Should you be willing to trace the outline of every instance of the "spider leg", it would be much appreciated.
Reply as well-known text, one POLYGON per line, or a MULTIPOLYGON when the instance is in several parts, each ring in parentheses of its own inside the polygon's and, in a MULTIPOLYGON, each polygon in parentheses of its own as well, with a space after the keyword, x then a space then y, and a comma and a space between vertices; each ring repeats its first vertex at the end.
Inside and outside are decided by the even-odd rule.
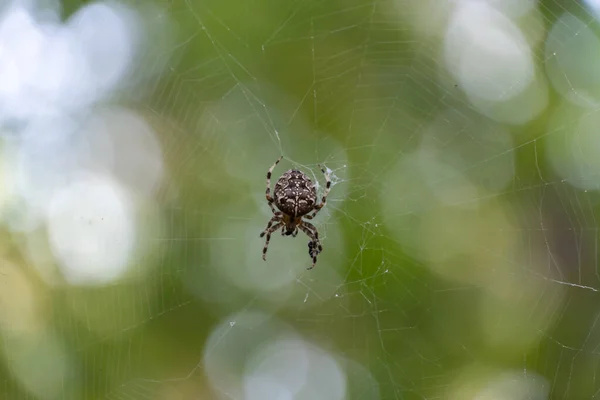
POLYGON ((273 202, 268 202, 269 207, 270 207, 272 212, 275 214, 279 213, 280 212, 276 210, 273 204, 273 202))
MULTIPOLYGON (((310 237, 313 239, 313 243, 312 247, 316 253, 317 254, 319 254, 323 249, 321 244, 320 241, 317 228, 312 224, 308 222, 304 221, 303 221, 302 225, 306 228, 312 232, 313 236, 310 237)), ((309 247, 311 247, 310 244, 309 247)))
POLYGON ((261 234, 261 238, 266 232, 266 241, 262 251, 262 257, 265 262, 266 260, 266 255, 268 247, 272 232, 276 231, 283 224, 282 222, 278 222, 278 223, 274 225, 266 230, 261 234))
POLYGON ((329 175, 323 167, 319 165, 320 168, 325 177, 326 181, 326 186, 320 203, 315 205, 314 210, 314 212, 310 215, 305 216, 305 218, 309 219, 313 219, 317 214, 326 204, 326 199, 330 191, 331 185, 331 181, 329 175))
POLYGON ((317 255, 322 251, 322 247, 319 241, 318 237, 318 233, 313 225, 305 222, 301 224, 300 223, 299 228, 308 236, 312 239, 309 243, 309 254, 312 258, 312 266, 308 268, 309 270, 314 268, 317 261, 317 255))
POLYGON ((280 156, 277 160, 270 168, 267 173, 266 184, 266 198, 271 209, 274 214, 277 213, 273 205, 274 199, 271 195, 271 191, 270 188, 271 184, 270 180, 271 178, 272 172, 275 167, 281 160, 283 156, 280 156))
MULTIPOLYGON (((275 219, 279 220, 283 221, 283 213, 281 211, 277 211, 273 210, 274 212, 274 216, 271 218, 277 218, 275 219)), ((272 208, 272 205, 271 206, 272 208)))
POLYGON ((280 215, 274 215, 269 221, 265 229, 260 233, 260 235, 261 239, 270 229, 274 222, 281 222, 280 215))

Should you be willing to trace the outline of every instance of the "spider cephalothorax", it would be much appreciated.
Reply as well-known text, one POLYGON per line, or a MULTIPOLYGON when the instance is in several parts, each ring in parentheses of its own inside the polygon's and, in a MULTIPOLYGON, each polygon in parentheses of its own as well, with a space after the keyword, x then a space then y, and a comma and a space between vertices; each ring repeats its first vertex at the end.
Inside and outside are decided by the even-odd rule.
POLYGON ((316 227, 301 218, 313 219, 320 209, 326 205, 326 198, 331 186, 331 182, 327 173, 322 167, 321 169, 326 179, 326 187, 321 202, 317 203, 317 194, 316 189, 311 180, 303 173, 297 170, 288 170, 277 180, 272 197, 270 193, 270 179, 273 170, 283 157, 279 157, 267 173, 266 199, 274 215, 268 223, 266 228, 259 236, 267 235, 266 241, 263 251, 263 259, 266 260, 266 254, 271 234, 281 227, 283 235, 295 237, 300 229, 309 236, 311 240, 308 244, 309 252, 313 262, 309 269, 314 268, 316 261, 316 257, 322 250, 316 227), (274 208, 273 203, 277 207, 278 211, 274 208))

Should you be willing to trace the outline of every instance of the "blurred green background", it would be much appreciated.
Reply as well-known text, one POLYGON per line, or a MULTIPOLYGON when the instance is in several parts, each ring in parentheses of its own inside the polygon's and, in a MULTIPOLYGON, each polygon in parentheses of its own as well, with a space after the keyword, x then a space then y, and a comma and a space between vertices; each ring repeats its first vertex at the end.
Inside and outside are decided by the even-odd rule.
MULTIPOLYGON (((106 3, 137 28, 129 49, 107 22, 103 38, 110 46, 96 50, 95 30, 84 25, 91 20, 101 28, 107 15, 77 20, 84 10, 104 3, 46 1, 27 6, 33 21, 48 21, 48 14, 61 15, 52 26, 84 27, 71 48, 97 56, 89 64, 92 72, 108 66, 113 53, 131 54, 127 71, 110 90, 82 110, 72 107, 60 117, 72 122, 69 135, 59 141, 45 135, 47 116, 11 117, 0 101, 4 134, 0 332, 3 338, 0 396, 7 399, 589 399, 599 397, 600 277, 598 270, 598 208, 600 187, 600 33, 595 1, 176 1, 106 3), (324 180, 317 164, 326 165, 333 182, 327 205, 314 221, 324 245, 315 269, 308 272, 307 237, 272 237, 265 263, 260 257, 264 240, 258 237, 272 216, 264 196, 266 171, 281 154, 285 159, 275 169, 272 183, 288 168, 300 169, 323 188, 324 180), (53 174, 60 189, 43 192, 41 206, 19 205, 21 187, 43 188, 53 166, 40 161, 39 170, 24 169, 25 160, 44 159, 46 152, 58 158, 69 158, 78 149, 77 161, 64 167, 95 174, 66 201, 71 175, 53 174), (88 274, 91 267, 120 266, 102 279, 71 278, 88 274), (115 208, 96 194, 119 187, 115 208), (26 143, 37 143, 28 159, 22 152, 26 143), (41 222, 20 229, 39 214, 41 222), (57 142, 69 150, 59 157, 57 142)), ((9 26, 24 26, 7 5, 0 32, 10 44, 9 26)), ((79 73, 67 79, 75 88, 95 79, 79 73)), ((49 60, 39 60, 40 69, 55 65, 49 60)), ((9 56, 0 57, 0 64, 11 65, 9 56)))

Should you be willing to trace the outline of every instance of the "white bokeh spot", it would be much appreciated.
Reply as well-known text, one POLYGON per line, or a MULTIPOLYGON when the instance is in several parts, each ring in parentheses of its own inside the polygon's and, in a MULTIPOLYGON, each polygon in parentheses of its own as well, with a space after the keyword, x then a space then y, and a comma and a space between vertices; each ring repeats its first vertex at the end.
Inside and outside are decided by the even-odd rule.
POLYGON ((74 284, 104 284, 119 278, 126 270, 128 260, 132 252, 135 241, 135 218, 128 196, 117 183, 103 177, 89 176, 75 182, 56 192, 50 201, 47 224, 51 246, 67 281, 74 284))
POLYGON ((92 3, 82 8, 64 25, 55 22, 37 21, 25 5, 13 1, 0 15, 0 121, 20 120, 55 115, 65 112, 81 111, 92 104, 105 98, 127 74, 135 55, 135 49, 139 40, 138 23, 133 12, 118 3, 106 2, 92 3))

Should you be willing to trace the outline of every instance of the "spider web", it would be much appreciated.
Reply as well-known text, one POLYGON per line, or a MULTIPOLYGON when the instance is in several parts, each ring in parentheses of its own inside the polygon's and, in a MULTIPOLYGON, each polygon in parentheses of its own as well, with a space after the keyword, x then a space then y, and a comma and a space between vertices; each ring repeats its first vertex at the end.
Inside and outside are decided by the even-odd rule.
MULTIPOLYGON (((72 99, 48 113, 47 91, 36 97, 36 118, 2 108, 5 150, 3 175, 11 194, 27 180, 43 200, 36 202, 3 201, 6 244, 2 249, 6 289, 0 310, 4 361, 3 398, 216 399, 384 399, 488 398, 529 399, 597 398, 600 336, 597 208, 600 170, 598 133, 600 46, 597 3, 568 1, 289 1, 230 2, 162 1, 152 7, 128 1, 118 6, 145 21, 131 73, 109 93, 81 111, 72 99), (311 262, 303 233, 294 239, 273 234, 265 263, 260 257, 264 240, 258 237, 271 215, 264 197, 264 175, 280 154, 285 157, 273 172, 273 182, 286 168, 300 168, 323 189, 324 180, 317 164, 325 165, 333 181, 327 204, 314 221, 324 248, 313 271, 305 271, 311 262), (78 177, 77 186, 60 191, 81 172, 81 157, 96 179, 78 177), (12 174, 10 165, 27 165, 41 156, 45 163, 12 174), (103 242, 92 245, 82 239, 90 231, 103 242), (132 212, 137 224, 123 225, 132 212), (104 135, 114 129, 111 146, 104 135), (128 208, 120 200, 128 190, 128 208)), ((55 3, 36 3, 38 18, 55 3)), ((79 88, 91 74, 67 80, 79 88)))

